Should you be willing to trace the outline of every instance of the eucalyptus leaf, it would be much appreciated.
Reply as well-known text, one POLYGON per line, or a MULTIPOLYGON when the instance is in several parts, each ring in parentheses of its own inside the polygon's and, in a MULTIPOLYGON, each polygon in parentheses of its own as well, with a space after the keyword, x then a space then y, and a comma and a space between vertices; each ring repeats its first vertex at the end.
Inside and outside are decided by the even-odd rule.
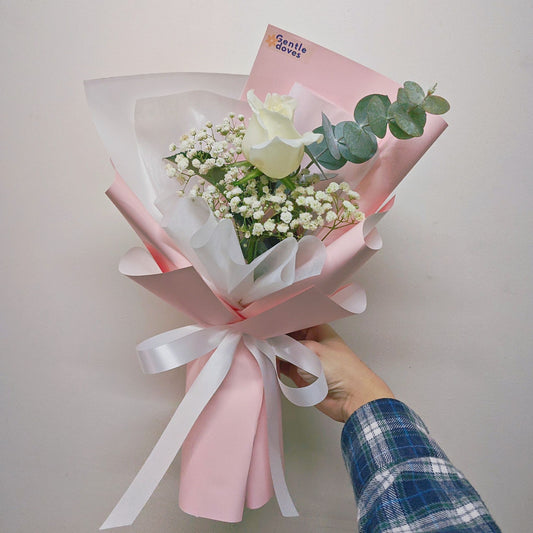
POLYGON ((337 144, 337 140, 336 140, 334 135, 333 128, 330 121, 326 115, 322 112, 322 126, 324 138, 329 151, 331 155, 335 160, 339 160, 341 157, 337 144))
POLYGON ((394 102, 389 109, 389 114, 394 120, 397 126, 406 133, 412 136, 417 137, 423 135, 423 130, 426 120, 426 112, 419 106, 410 109, 408 105, 394 102))
POLYGON ((355 122, 345 121, 333 126, 327 116, 323 114, 321 127, 315 129, 314 133, 322 133, 326 142, 319 144, 315 143, 305 148, 306 152, 318 166, 331 170, 338 170, 348 161, 355 163, 363 163, 373 157, 378 148, 377 138, 384 138, 388 126, 392 135, 399 139, 409 139, 423 135, 427 117, 425 113, 438 114, 446 113, 450 108, 449 104, 443 97, 433 95, 436 85, 429 89, 426 94, 417 82, 407 81, 397 90, 397 101, 392 104, 388 96, 379 94, 371 94, 364 97, 355 105, 354 114, 355 122))
MULTIPOLYGON (((340 159, 334 159, 330 152, 328 151, 317 157, 317 161, 324 167, 329 170, 337 170, 343 167, 347 162, 346 158, 342 157, 342 153, 340 159)), ((340 145, 339 148, 340 150, 340 145)))
POLYGON ((376 95, 374 95, 369 102, 367 110, 369 127, 377 137, 382 138, 385 136, 387 129, 387 109, 381 99, 376 95))
POLYGON ((362 125, 368 124, 368 107, 370 102, 374 97, 378 97, 381 101, 386 109, 387 111, 391 103, 389 98, 387 95, 377 94, 372 94, 366 96, 359 101, 356 106, 354 110, 354 117, 355 121, 362 125))
POLYGON ((423 107, 425 111, 431 114, 440 115, 446 113, 450 109, 450 105, 447 100, 439 96, 431 94, 426 97, 424 102, 423 107))
POLYGON ((367 161, 369 160, 367 158, 363 158, 357 157, 353 154, 350 151, 346 145, 342 143, 339 143, 339 150, 343 158, 347 161, 357 164, 361 164, 367 161))
POLYGON ((364 163, 368 159, 363 159, 352 154, 346 145, 344 141, 344 125, 351 121, 346 120, 343 122, 339 122, 335 127, 335 136, 339 141, 338 147, 342 157, 351 163, 355 163, 357 164, 364 163))
POLYGON ((405 88, 399 88, 397 94, 397 102, 400 104, 404 104, 408 105, 410 104, 407 92, 405 88))
POLYGON ((404 84, 404 88, 408 99, 410 103, 416 106, 422 104, 425 97, 425 93, 421 86, 417 83, 412 81, 406 81, 404 84))
MULTIPOLYGON (((305 151, 312 155, 318 162, 322 166, 330 170, 337 170, 346 164, 346 159, 341 155, 341 159, 334 159, 324 142, 320 143, 313 143, 306 147, 305 151)), ((314 129, 313 132, 316 133, 324 134, 322 126, 314 129)))
POLYGON ((420 129, 422 135, 423 133, 424 127, 426 123, 427 117, 425 110, 421 106, 417 106, 409 111, 409 115, 413 121, 420 129))
POLYGON ((341 154, 346 160, 356 164, 360 164, 365 162, 368 160, 363 158, 357 157, 352 153, 350 151, 344 141, 344 125, 352 121, 344 121, 337 124, 334 128, 335 136, 339 141, 338 146, 341 154))
POLYGON ((398 126, 394 121, 395 120, 390 120, 389 123, 389 128, 392 135, 397 138, 400 139, 404 140, 413 138, 413 136, 408 134, 405 132, 400 128, 398 126))
POLYGON ((358 124, 354 122, 347 122, 344 126, 344 137, 345 143, 349 150, 355 157, 360 158, 366 161, 370 159, 377 151, 377 140, 375 135, 371 132, 369 132, 363 128, 358 124))

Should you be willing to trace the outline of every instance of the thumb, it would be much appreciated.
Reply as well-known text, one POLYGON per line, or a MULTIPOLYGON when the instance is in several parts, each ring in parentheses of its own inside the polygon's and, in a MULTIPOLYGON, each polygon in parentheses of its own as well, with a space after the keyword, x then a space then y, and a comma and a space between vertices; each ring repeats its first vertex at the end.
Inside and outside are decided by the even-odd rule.
POLYGON ((317 379, 314 375, 309 373, 301 368, 297 367, 296 371, 299 376, 308 384, 309 384, 316 380, 317 379))

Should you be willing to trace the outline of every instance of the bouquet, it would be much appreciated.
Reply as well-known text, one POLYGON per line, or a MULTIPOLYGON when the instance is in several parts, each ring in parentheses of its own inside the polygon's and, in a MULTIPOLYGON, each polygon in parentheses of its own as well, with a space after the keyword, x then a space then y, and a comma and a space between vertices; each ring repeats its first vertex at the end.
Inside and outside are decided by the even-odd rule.
POLYGON ((143 372, 154 374, 187 365, 187 393, 142 468, 100 529, 132 524, 181 448, 180 508, 193 515, 229 522, 241 521, 244 506, 259 508, 275 494, 284 517, 298 515, 284 479, 280 392, 298 406, 313 406, 327 396, 327 385, 318 357, 287 333, 359 313, 366 308, 365 292, 351 277, 383 245, 375 225, 393 205, 392 190, 447 126, 439 116, 450 108, 445 99, 411 81, 400 86, 369 69, 273 26, 269 26, 250 76, 180 73, 86 81, 86 93, 99 132, 110 154, 117 176, 107 194, 143 241, 144 247, 131 249, 120 261, 120 271, 190 317, 196 324, 159 334, 136 346, 143 372), (310 385, 295 390, 280 381, 277 371, 278 357, 317 377, 310 385), (327 78, 320 74, 327 64, 327 78))

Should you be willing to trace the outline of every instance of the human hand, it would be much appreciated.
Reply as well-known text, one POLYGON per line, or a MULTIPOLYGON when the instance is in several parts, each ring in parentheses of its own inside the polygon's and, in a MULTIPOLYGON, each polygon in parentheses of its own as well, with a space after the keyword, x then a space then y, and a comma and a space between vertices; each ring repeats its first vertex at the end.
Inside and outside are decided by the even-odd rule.
MULTIPOLYGON (((305 330, 295 332, 292 336, 314 352, 321 360, 328 386, 328 395, 321 403, 316 405, 318 409, 336 421, 345 422, 355 410, 367 403, 380 398, 394 398, 393 393, 381 378, 366 366, 344 342, 329 325, 321 325, 305 330)), ((280 371, 287 376, 299 387, 307 385, 317 378, 285 361, 280 361, 280 371)))

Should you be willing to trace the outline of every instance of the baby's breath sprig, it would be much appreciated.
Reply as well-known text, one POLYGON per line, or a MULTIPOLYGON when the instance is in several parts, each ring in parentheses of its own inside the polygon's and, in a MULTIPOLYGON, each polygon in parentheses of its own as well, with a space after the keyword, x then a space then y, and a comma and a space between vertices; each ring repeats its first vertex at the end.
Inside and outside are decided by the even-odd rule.
POLYGON ((181 136, 179 145, 171 144, 169 148, 170 152, 179 152, 164 159, 170 162, 167 166, 167 174, 171 177, 177 178, 182 184, 187 185, 192 176, 202 177, 210 182, 217 181, 221 178, 222 169, 230 165, 235 166, 242 151, 242 140, 246 132, 243 115, 239 115, 235 122, 235 114, 231 113, 224 118, 221 124, 215 125, 211 122, 207 122, 203 128, 191 128, 190 132, 181 136))
POLYGON ((307 234, 328 228, 324 238, 335 230, 359 222, 365 218, 357 203, 359 196, 346 182, 339 183, 332 182, 324 188, 323 175, 311 172, 307 166, 280 180, 272 180, 241 156, 241 144, 246 130, 242 115, 229 114, 218 126, 208 121, 203 128, 194 129, 181 137, 179 145, 172 144, 169 151, 177 153, 168 157, 167 174, 179 182, 178 194, 203 198, 218 219, 232 219, 245 257, 249 262, 285 238, 293 237, 299 239, 307 234))

